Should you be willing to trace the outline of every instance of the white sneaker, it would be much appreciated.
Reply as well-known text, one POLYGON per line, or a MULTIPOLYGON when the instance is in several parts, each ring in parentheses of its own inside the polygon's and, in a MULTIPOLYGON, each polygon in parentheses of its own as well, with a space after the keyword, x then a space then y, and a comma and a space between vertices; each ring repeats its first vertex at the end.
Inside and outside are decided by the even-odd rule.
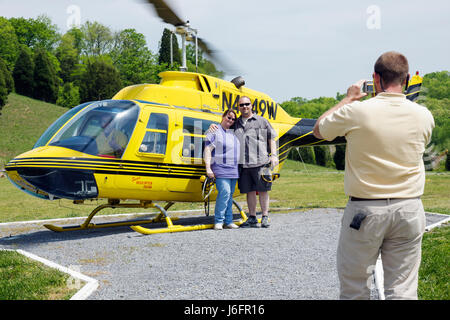
POLYGON ((221 223, 217 223, 214 225, 214 229, 217 230, 222 230, 223 229, 223 225, 221 223))
POLYGON ((236 229, 240 227, 236 225, 237 224, 231 223, 224 226, 225 229, 236 229))

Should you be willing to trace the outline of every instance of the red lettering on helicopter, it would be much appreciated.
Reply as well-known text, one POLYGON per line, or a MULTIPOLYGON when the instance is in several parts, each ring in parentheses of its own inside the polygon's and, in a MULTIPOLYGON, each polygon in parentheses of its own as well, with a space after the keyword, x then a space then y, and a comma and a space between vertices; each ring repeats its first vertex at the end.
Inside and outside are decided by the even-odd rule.
MULTIPOLYGON (((252 104, 252 109, 253 113, 263 116, 267 113, 266 117, 270 120, 271 119, 275 120, 277 114, 278 104, 273 101, 269 100, 265 100, 263 99, 259 100, 255 98, 252 104)), ((233 100, 233 94, 222 91, 222 112, 226 109, 231 109, 235 111, 239 114, 238 102, 241 95, 236 95, 233 100)))
POLYGON ((152 188, 152 181, 137 181, 138 182, 135 184, 140 185, 144 188, 147 188, 148 189, 152 188))
POLYGON ((131 179, 135 184, 144 188, 145 189, 151 189, 152 187, 152 181, 145 181, 141 180, 141 177, 132 177, 131 179))

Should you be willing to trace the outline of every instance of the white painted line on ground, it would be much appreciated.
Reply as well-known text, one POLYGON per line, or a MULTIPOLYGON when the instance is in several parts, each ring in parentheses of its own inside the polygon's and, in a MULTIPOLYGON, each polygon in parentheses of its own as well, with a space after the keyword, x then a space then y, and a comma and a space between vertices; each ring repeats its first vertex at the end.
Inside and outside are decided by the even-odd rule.
POLYGON ((433 229, 433 228, 438 227, 441 225, 450 221, 450 217, 447 218, 436 223, 430 225, 425 228, 426 233, 427 232, 433 229))

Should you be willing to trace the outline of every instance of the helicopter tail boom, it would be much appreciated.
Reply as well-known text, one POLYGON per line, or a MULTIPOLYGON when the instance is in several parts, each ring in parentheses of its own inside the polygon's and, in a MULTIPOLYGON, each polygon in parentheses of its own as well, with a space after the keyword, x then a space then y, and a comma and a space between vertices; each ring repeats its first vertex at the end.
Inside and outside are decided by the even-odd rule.
POLYGON ((318 146, 323 145, 328 145, 345 144, 346 142, 345 137, 338 137, 331 141, 316 138, 313 134, 313 129, 317 119, 308 119, 304 118, 297 121, 288 131, 281 136, 278 142, 279 146, 279 157, 280 163, 287 159, 288 154, 290 149, 294 147, 318 146))

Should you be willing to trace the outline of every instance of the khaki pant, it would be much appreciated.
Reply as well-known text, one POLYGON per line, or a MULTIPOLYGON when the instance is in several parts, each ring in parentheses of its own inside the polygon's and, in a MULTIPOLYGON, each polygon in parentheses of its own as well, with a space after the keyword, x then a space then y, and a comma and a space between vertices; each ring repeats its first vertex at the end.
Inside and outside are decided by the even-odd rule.
POLYGON ((425 215, 421 199, 416 199, 361 201, 349 201, 344 212, 337 253, 337 267, 340 284, 340 299, 370 299, 371 278, 377 258, 380 253, 383 266, 385 299, 417 299, 418 272, 421 259, 421 245, 423 233, 425 229, 425 215), (349 227, 355 215, 360 212, 368 214, 362 222, 359 231, 349 227))

